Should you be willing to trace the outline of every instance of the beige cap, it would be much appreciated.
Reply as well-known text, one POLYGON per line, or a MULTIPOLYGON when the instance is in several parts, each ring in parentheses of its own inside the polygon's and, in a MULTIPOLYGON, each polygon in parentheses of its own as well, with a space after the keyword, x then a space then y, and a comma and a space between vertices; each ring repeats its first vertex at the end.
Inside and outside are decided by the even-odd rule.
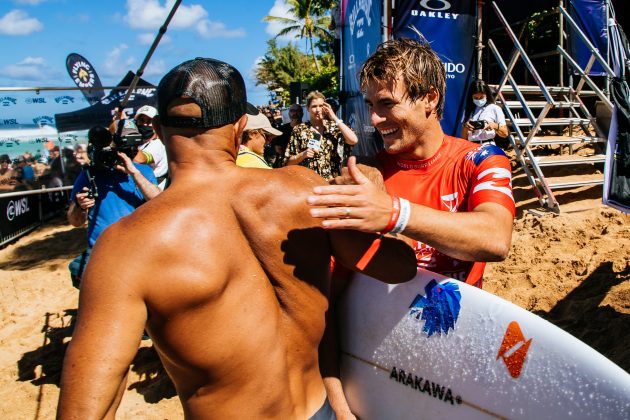
POLYGON ((147 105, 140 107, 137 111, 135 115, 135 119, 136 118, 140 115, 144 115, 152 119, 157 115, 157 109, 151 106, 147 105))
POLYGON ((258 115, 247 114, 247 123, 244 129, 244 131, 259 129, 263 129, 264 131, 273 136, 277 136, 282 135, 282 132, 272 127, 267 117, 263 113, 259 113, 258 115))

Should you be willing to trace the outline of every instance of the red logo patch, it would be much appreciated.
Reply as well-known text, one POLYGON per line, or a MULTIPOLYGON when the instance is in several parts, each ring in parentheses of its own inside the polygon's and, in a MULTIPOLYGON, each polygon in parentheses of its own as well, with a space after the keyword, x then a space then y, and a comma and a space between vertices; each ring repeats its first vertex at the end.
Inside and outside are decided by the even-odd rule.
POLYGON ((532 341, 532 338, 526 341, 518 323, 516 321, 512 321, 508 326, 496 359, 502 358, 510 374, 513 378, 517 378, 520 376, 529 347, 532 341))

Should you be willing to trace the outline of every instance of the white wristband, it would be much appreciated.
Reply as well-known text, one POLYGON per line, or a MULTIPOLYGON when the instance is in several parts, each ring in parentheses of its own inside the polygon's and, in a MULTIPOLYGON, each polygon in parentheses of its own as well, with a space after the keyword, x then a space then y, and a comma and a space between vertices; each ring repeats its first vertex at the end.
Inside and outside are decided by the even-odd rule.
POLYGON ((341 119, 337 119, 336 122, 337 126, 338 125, 343 123, 343 120, 341 119))
POLYGON ((410 218, 411 209, 409 201, 403 198, 399 198, 400 204, 400 211, 399 216, 396 223, 394 227, 390 232, 393 233, 402 233, 406 227, 410 218))

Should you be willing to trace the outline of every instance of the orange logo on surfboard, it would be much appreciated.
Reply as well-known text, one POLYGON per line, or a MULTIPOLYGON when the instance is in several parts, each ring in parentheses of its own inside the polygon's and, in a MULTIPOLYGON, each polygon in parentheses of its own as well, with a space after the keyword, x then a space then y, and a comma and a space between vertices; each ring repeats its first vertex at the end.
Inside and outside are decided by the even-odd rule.
POLYGON ((532 338, 526 341, 518 323, 516 321, 512 321, 508 326, 496 359, 502 358, 510 374, 513 378, 517 378, 520 376, 532 338))

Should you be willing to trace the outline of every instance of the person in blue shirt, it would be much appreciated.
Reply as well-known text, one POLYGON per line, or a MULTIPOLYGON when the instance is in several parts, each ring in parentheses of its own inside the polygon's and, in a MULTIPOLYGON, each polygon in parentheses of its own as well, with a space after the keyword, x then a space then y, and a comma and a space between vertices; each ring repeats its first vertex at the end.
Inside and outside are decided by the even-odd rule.
MULTIPOLYGON (((69 264, 74 287, 78 287, 82 273, 87 263, 91 250, 99 236, 107 227, 123 217, 128 215, 145 202, 157 196, 160 192, 152 169, 149 165, 134 163, 125 153, 117 152, 118 160, 112 168, 93 161, 93 165, 84 167, 73 185, 67 217, 71 225, 78 227, 88 222, 88 249, 69 264)), ((89 130, 88 137, 90 146, 98 151, 111 144, 111 135, 105 127, 96 126, 89 130)))

